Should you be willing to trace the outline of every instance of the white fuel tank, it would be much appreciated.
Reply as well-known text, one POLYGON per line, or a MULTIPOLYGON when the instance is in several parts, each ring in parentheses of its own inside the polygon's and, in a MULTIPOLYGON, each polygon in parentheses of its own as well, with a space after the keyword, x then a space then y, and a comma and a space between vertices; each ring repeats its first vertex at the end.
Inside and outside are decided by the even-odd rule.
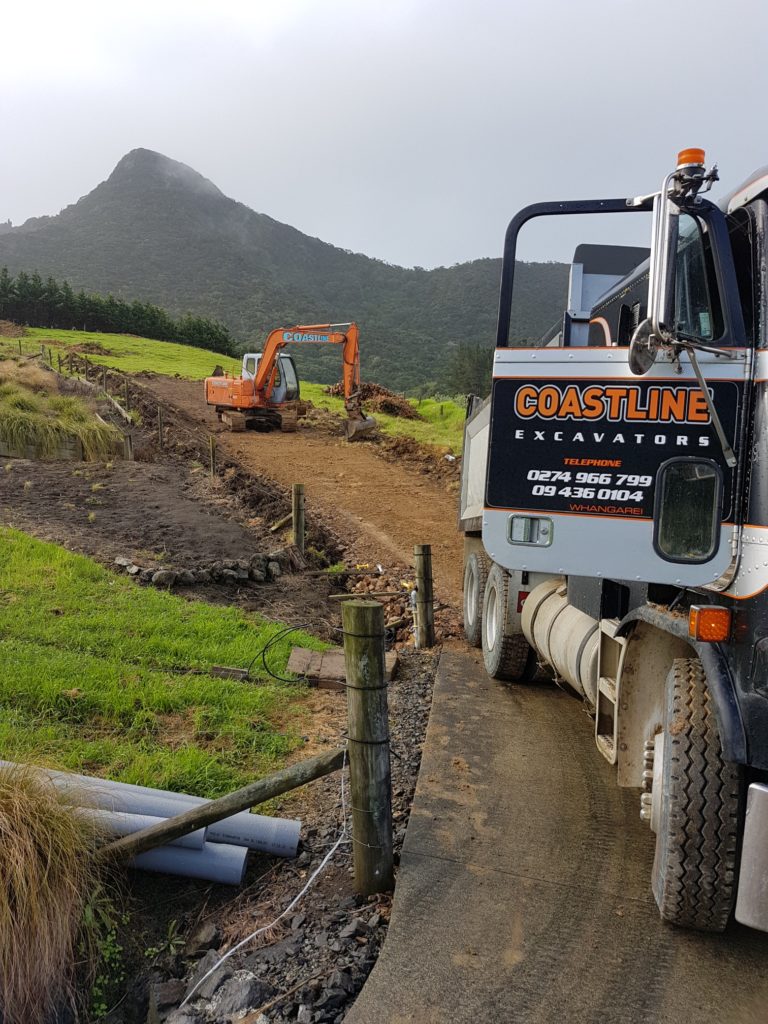
POLYGON ((598 621, 568 603, 566 584, 562 578, 551 578, 535 587, 525 600, 521 620, 522 630, 529 643, 551 667, 594 707, 596 698, 598 665, 599 631, 598 621))

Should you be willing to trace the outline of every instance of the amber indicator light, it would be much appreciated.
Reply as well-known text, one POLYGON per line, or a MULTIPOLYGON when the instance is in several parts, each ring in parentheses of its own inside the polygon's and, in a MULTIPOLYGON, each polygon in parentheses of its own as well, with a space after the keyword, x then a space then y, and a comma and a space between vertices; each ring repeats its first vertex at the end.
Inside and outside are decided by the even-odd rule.
POLYGON ((691 606, 689 610, 689 634, 691 638, 704 642, 719 642, 727 639, 731 629, 731 610, 721 606, 691 606))
POLYGON ((680 151, 677 158, 677 166, 680 167, 688 165, 705 165, 705 150, 700 148, 688 148, 680 151))

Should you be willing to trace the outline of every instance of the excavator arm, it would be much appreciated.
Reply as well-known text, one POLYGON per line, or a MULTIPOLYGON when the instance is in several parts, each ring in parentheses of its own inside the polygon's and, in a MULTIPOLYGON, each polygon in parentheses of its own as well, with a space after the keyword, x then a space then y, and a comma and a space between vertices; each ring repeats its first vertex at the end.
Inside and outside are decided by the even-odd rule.
POLYGON ((273 330, 266 340, 254 382, 254 391, 268 402, 275 383, 277 368, 277 358, 282 348, 289 344, 339 344, 343 346, 343 382, 345 407, 348 417, 347 438, 369 431, 375 426, 375 421, 363 414, 360 391, 359 329, 355 323, 300 325, 273 330))

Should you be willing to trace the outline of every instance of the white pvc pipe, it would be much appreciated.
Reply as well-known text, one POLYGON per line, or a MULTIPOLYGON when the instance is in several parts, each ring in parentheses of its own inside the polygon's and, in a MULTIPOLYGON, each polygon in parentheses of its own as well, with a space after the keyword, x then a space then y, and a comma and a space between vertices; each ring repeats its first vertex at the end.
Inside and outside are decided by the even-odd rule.
MULTIPOLYGON (((94 823, 99 830, 114 836, 125 836, 157 824, 166 819, 161 817, 144 814, 137 814, 86 806, 72 808, 77 810, 78 815, 94 823)), ((197 850, 203 849, 206 837, 206 829, 200 829, 180 837, 168 844, 197 850)))
POLYGON ((193 850, 175 846, 164 846, 139 854, 128 865, 140 870, 185 876, 228 885, 238 886, 243 882, 249 850, 246 848, 220 844, 205 843, 201 850, 193 850))
MULTIPOLYGON (((35 768, 47 775, 56 787, 75 803, 114 811, 163 817, 170 817, 182 813, 182 809, 209 803, 205 798, 175 793, 45 768, 35 768)), ((296 857, 301 825, 297 819, 283 819, 242 812, 208 826, 205 841, 246 847, 273 855, 289 857, 296 857)), ((0 766, 13 766, 12 762, 0 761, 0 766)))

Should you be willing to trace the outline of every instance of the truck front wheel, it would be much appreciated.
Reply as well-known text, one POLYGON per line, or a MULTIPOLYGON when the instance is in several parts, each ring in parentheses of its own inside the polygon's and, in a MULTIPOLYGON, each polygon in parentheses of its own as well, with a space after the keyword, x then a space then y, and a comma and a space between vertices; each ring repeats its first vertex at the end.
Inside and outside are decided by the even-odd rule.
POLYGON ((502 680, 527 681, 536 673, 536 656, 522 633, 513 631, 510 625, 508 609, 509 589, 509 576, 501 567, 494 563, 489 571, 484 591, 482 611, 482 648, 485 667, 489 676, 502 680))
POLYGON ((660 793, 654 781, 653 797, 657 832, 653 879, 653 890, 662 918, 677 925, 707 931, 722 931, 728 923, 736 896, 737 859, 744 794, 743 769, 723 759, 715 713, 701 661, 696 658, 675 660, 667 679, 663 734, 656 738, 654 757, 661 757, 661 767, 654 764, 655 778, 661 782, 660 793))
POLYGON ((482 644, 482 616, 484 593, 488 575, 491 565, 490 559, 483 553, 474 551, 467 557, 464 574, 463 597, 463 613, 465 638, 470 645, 480 648, 482 644))

